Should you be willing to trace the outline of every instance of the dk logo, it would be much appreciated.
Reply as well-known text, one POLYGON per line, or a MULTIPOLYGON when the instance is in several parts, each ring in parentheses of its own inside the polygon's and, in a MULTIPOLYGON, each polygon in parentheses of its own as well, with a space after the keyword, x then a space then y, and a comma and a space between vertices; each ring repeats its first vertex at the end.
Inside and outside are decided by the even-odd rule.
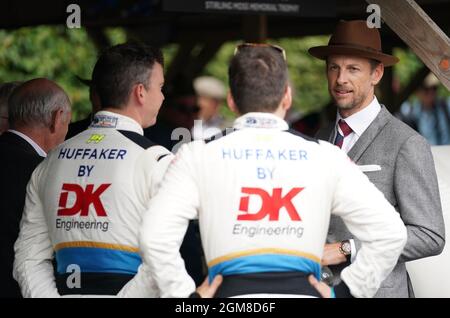
POLYGON ((246 213, 238 216, 237 220, 244 221, 256 221, 262 219, 268 215, 269 217, 269 221, 279 221, 279 212, 282 207, 284 207, 292 221, 301 221, 301 218, 292 202, 293 198, 305 188, 292 188, 286 195, 282 196, 282 188, 274 188, 271 194, 260 188, 242 188, 242 196, 240 200, 239 210, 246 213), (249 208, 249 204, 250 196, 259 196, 262 201, 262 204, 260 210, 254 213, 250 213, 249 208))
POLYGON ((93 205, 97 216, 105 217, 107 215, 101 200, 100 197, 102 194, 111 184, 101 184, 94 192, 94 185, 90 184, 86 185, 86 189, 83 189, 80 185, 76 184, 68 184, 64 183, 62 187, 62 191, 60 195, 59 202, 59 208, 57 214, 59 216, 72 216, 80 213, 80 216, 87 216, 91 204, 93 205), (67 207, 69 192, 74 192, 76 198, 74 203, 72 207, 67 207))

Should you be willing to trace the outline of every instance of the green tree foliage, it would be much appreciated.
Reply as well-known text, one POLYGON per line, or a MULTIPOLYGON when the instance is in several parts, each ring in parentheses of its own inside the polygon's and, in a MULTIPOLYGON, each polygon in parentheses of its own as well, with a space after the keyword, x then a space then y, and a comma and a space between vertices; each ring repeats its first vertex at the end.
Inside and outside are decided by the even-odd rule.
MULTIPOLYGON (((0 30, 0 82, 15 81, 24 81, 39 77, 46 77, 56 82, 68 93, 73 105, 73 120, 81 119, 90 112, 89 92, 87 87, 75 77, 90 78, 97 56, 97 50, 84 29, 69 29, 63 26, 40 26, 36 27, 22 28, 15 30, 0 30)), ((122 29, 112 28, 105 31, 112 45, 126 41, 125 33, 122 29)))
POLYGON ((58 83, 69 95, 73 104, 73 116, 77 118, 89 111, 90 106, 88 96, 88 90, 74 75, 78 75, 88 79, 92 66, 95 61, 97 52, 94 46, 83 29, 68 29, 62 26, 41 26, 30 28, 23 28, 11 31, 0 30, 0 81, 24 81, 38 77, 46 77, 58 83))
MULTIPOLYGON (((56 82, 64 88, 69 95, 73 105, 73 120, 81 119, 90 112, 90 106, 88 88, 75 77, 90 78, 98 54, 95 46, 87 34, 85 29, 69 29, 63 26, 41 26, 23 28, 15 30, 0 30, 0 82, 13 81, 23 81, 38 77, 46 77, 56 82)), ((288 64, 294 97, 293 108, 303 114, 321 110, 329 101, 324 62, 310 56, 307 51, 311 46, 324 45, 328 42, 328 36, 315 36, 295 39, 289 38, 268 41, 281 46, 286 50, 288 64)), ((227 86, 227 78, 228 64, 233 54, 237 42, 228 42, 223 45, 216 56, 208 64, 202 75, 210 75, 221 79, 227 86)), ((400 80, 400 84, 403 88, 417 69, 422 66, 422 62, 409 50, 396 49, 395 54, 402 60, 394 69, 394 74, 400 80)), ((104 31, 112 45, 126 41, 126 32, 121 28, 108 28, 104 31)), ((176 53, 178 45, 170 44, 163 48, 167 67, 176 53)), ((221 108, 227 117, 233 116, 226 107, 221 108)), ((447 94, 447 90, 441 89, 447 94)))

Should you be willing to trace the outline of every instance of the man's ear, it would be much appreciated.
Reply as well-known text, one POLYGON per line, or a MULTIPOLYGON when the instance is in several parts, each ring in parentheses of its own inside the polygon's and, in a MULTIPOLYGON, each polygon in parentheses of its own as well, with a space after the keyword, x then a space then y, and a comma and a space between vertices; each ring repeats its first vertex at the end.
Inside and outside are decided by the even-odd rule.
POLYGON ((372 85, 375 86, 378 84, 383 76, 384 72, 384 65, 383 63, 379 63, 376 68, 372 71, 372 85))
POLYGON ((235 103, 232 94, 231 96, 231 91, 228 91, 227 98, 227 103, 229 108, 233 113, 238 114, 239 114, 239 111, 235 103))
POLYGON ((285 91, 282 101, 282 109, 286 111, 291 108, 292 102, 292 90, 290 86, 291 85, 287 85, 285 91))
POLYGON ((140 105, 144 104, 145 100, 145 95, 147 92, 143 84, 139 83, 133 89, 133 95, 135 96, 136 100, 140 105))
POLYGON ((64 112, 62 108, 60 108, 52 112, 52 116, 50 125, 49 129, 52 134, 56 132, 59 126, 60 127, 66 119, 65 116, 64 112))

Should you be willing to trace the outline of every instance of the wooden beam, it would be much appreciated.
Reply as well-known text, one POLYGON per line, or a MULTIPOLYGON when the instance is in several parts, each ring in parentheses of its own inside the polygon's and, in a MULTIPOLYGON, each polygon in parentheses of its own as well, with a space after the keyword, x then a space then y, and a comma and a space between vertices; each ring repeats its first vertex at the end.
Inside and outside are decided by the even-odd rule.
POLYGON ((191 60, 189 64, 183 68, 185 77, 188 81, 191 81, 202 72, 204 68, 208 63, 217 53, 224 42, 217 40, 211 40, 205 43, 199 53, 195 57, 191 57, 191 60))
POLYGON ((166 82, 170 83, 181 73, 184 67, 189 61, 191 57, 191 53, 197 43, 189 41, 190 42, 186 42, 180 43, 178 50, 170 65, 168 67, 165 77, 166 82))
POLYGON ((446 35, 433 21, 417 4, 414 0, 366 0, 367 3, 380 5, 381 11, 381 17, 389 26, 415 53, 424 63, 440 80, 442 84, 450 90, 450 40, 446 35))
POLYGON ((266 42, 267 38, 267 16, 263 15, 259 15, 255 16, 251 15, 252 16, 243 16, 242 25, 243 34, 243 38, 246 42, 261 43, 266 42))

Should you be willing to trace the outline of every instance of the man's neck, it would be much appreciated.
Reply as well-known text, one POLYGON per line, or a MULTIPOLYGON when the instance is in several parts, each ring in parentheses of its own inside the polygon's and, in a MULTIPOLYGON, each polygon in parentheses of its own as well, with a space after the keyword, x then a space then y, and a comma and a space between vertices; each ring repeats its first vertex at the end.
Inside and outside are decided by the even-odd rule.
POLYGON ((50 145, 51 143, 48 138, 48 136, 49 132, 43 127, 44 128, 36 127, 28 127, 22 126, 24 127, 19 127, 11 128, 25 135, 35 142, 44 152, 48 153, 51 149, 50 145))
POLYGON ((133 109, 129 107, 123 108, 114 108, 110 107, 108 108, 104 108, 100 110, 105 111, 106 111, 129 117, 130 118, 134 120, 140 125, 142 126, 142 121, 140 116, 137 112, 133 111, 133 109))
POLYGON ((339 113, 341 117, 345 119, 345 118, 349 117, 354 114, 359 112, 367 107, 371 104, 375 97, 374 93, 367 97, 364 102, 359 105, 354 107, 350 109, 345 109, 339 108, 339 113))
POLYGON ((280 118, 284 120, 284 119, 286 115, 286 110, 284 108, 280 107, 278 107, 276 111, 273 114, 280 118))

